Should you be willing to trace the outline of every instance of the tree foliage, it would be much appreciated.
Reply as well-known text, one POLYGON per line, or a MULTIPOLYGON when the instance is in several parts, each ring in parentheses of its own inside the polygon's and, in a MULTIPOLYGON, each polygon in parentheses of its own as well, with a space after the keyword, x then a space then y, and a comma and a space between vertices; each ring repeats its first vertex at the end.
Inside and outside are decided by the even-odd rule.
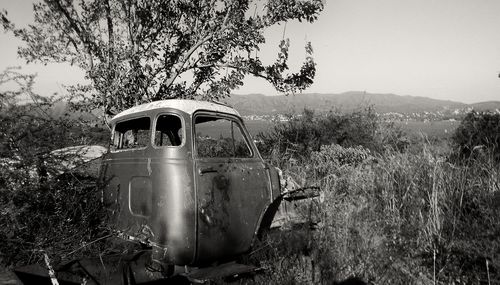
POLYGON ((312 58, 311 43, 306 43, 306 59, 298 72, 289 72, 288 60, 289 40, 284 38, 280 43, 276 62, 266 65, 258 56, 259 48, 265 41, 263 33, 266 28, 292 20, 314 22, 323 8, 322 0, 199 0, 195 1, 179 0, 170 1, 156 0, 86 0, 82 1, 60 0, 45 0, 34 5, 35 23, 25 28, 18 28, 9 20, 5 11, 0 16, 4 29, 10 30, 27 44, 19 49, 19 54, 29 62, 64 62, 76 65, 85 70, 90 84, 73 86, 69 89, 72 95, 85 97, 89 107, 100 107, 107 113, 118 111, 136 104, 168 98, 178 98, 219 99, 229 95, 231 91, 241 85, 245 76, 250 74, 268 80, 279 92, 290 93, 302 90, 311 84, 315 74, 315 64, 312 58))
MULTIPOLYGON (((32 164, 37 157, 54 149, 56 142, 53 141, 53 135, 59 136, 62 133, 45 133, 49 129, 54 132, 63 132, 68 128, 62 128, 59 121, 53 119, 47 112, 47 108, 50 104, 50 98, 43 97, 37 94, 32 91, 35 76, 20 73, 18 69, 14 68, 8 68, 0 74, 0 87, 4 90, 0 92, 0 157, 7 158, 13 158, 19 161, 28 161, 32 164)), ((62 139, 59 143, 64 143, 62 139)))

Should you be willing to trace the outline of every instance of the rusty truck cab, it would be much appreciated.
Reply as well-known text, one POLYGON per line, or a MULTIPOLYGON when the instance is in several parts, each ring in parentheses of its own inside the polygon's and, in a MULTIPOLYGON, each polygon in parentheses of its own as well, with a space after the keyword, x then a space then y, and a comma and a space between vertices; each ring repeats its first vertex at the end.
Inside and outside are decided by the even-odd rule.
POLYGON ((267 166, 262 159, 237 111, 225 105, 217 103, 188 100, 164 100, 137 106, 118 114, 111 120, 112 138, 109 151, 104 157, 101 172, 103 186, 103 201, 109 211, 113 228, 124 237, 139 240, 152 246, 154 259, 163 263, 179 265, 199 266, 234 257, 250 249, 257 233, 261 228, 269 225, 279 202, 280 193, 279 178, 276 169, 267 166))

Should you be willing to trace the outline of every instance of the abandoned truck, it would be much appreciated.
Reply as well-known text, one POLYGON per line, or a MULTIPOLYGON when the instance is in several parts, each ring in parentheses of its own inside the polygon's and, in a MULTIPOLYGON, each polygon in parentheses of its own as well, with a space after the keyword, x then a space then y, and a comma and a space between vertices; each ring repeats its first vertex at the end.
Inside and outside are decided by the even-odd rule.
MULTIPOLYGON (((102 158, 99 180, 102 190, 102 200, 109 214, 109 223, 117 235, 127 240, 138 241, 149 249, 140 262, 136 258, 110 257, 108 264, 129 260, 125 266, 117 267, 129 269, 110 278, 108 273, 103 273, 100 264, 104 261, 81 260, 69 262, 55 269, 57 276, 75 282, 75 278, 64 273, 85 272, 85 276, 79 278, 90 278, 97 283, 105 282, 129 284, 122 276, 133 277, 135 283, 140 284, 139 280, 150 281, 153 276, 145 271, 152 267, 161 269, 163 278, 181 273, 191 280, 204 280, 220 271, 227 275, 252 271, 255 267, 239 265, 235 266, 224 266, 230 261, 250 250, 258 235, 269 227, 283 199, 290 200, 305 198, 299 190, 287 187, 280 171, 264 162, 237 111, 230 107, 219 103, 201 101, 172 99, 140 105, 119 113, 110 122, 112 132, 109 150, 102 158), (187 272, 186 268, 202 270, 187 272), (75 269, 75 264, 86 268, 75 269), (211 271, 203 270, 210 267, 211 271)), ((16 270, 17 275, 47 275, 31 268, 16 270)), ((55 273, 49 277, 55 278, 55 273)))
POLYGON ((218 261, 231 259, 249 250, 259 233, 270 226, 283 194, 280 190, 279 170, 266 164, 260 155, 237 111, 223 104, 210 102, 172 99, 154 102, 134 107, 115 116, 110 123, 112 127, 112 140, 110 150, 103 158, 101 173, 104 184, 103 202, 110 211, 117 229, 130 238, 141 240, 152 246, 152 259, 162 264, 201 266, 218 261))

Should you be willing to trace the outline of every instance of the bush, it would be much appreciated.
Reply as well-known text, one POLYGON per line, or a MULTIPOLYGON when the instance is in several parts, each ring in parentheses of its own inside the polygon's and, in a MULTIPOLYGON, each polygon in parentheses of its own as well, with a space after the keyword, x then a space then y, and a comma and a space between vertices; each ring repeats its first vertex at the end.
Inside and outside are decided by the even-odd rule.
POLYGON ((95 177, 74 173, 68 173, 53 179, 42 182, 22 183, 18 189, 6 188, 0 189, 0 203, 2 207, 0 221, 3 226, 0 230, 0 250, 1 256, 0 265, 24 265, 42 261, 41 249, 52 257, 68 259, 85 254, 89 248, 79 252, 72 252, 86 243, 106 234, 102 223, 105 213, 100 204, 100 194, 95 184, 95 177))
POLYGON ((322 145, 320 151, 311 153, 311 164, 317 177, 324 177, 329 174, 336 173, 339 168, 347 166, 351 166, 354 167, 368 161, 373 158, 369 150, 360 146, 353 148, 345 148, 333 143, 332 145, 322 145))
POLYGON ((306 156, 312 151, 319 150, 321 133, 317 125, 317 119, 314 115, 314 111, 305 109, 303 113, 299 116, 289 116, 288 121, 284 123, 276 123, 271 133, 259 133, 257 136, 259 142, 258 146, 261 153, 266 157, 274 156, 274 157, 278 158, 284 155, 290 158, 300 158, 306 156))
POLYGON ((491 157, 496 161, 500 161, 500 114, 486 113, 479 113, 472 111, 466 115, 452 137, 453 142, 456 148, 458 157, 462 159, 477 158, 485 155, 491 157))
POLYGON ((282 157, 291 158, 300 160, 309 159, 311 153, 320 151, 321 146, 328 145, 337 144, 343 147, 352 147, 361 146, 373 152, 381 152, 386 148, 401 150, 405 149, 407 145, 407 140, 405 140, 405 134, 392 125, 382 125, 379 121, 372 107, 369 107, 364 109, 345 114, 332 111, 326 114, 320 115, 315 115, 313 111, 305 109, 303 113, 297 116, 290 116, 287 122, 276 124, 270 133, 260 133, 258 136, 260 142, 259 147, 263 156, 269 158, 274 162, 280 163, 282 157))
MULTIPOLYGON (((2 227, 0 231, 0 266, 28 264, 39 261, 41 257, 40 249, 52 256, 71 258, 71 252, 84 244, 104 234, 101 225, 103 214, 100 201, 100 194, 97 190, 96 184, 95 169, 86 169, 85 171, 60 174, 61 166, 51 162, 50 152, 59 148, 93 142, 96 138, 100 140, 102 132, 99 128, 93 128, 91 132, 87 132, 88 127, 66 117, 54 118, 49 115, 50 101, 43 104, 8 105, 3 107, 0 117, 0 221, 2 227)), ((74 253, 79 254, 84 253, 86 249, 74 253)))

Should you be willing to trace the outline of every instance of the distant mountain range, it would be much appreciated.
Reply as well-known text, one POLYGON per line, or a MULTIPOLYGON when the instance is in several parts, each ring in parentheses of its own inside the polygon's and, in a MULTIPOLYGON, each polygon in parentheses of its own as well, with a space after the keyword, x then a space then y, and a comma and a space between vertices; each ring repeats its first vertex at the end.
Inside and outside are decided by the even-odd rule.
POLYGON ((403 96, 392 94, 377 94, 362 92, 353 91, 337 94, 304 94, 272 96, 268 96, 260 94, 238 95, 233 95, 223 101, 238 110, 243 115, 262 115, 283 114, 293 112, 300 112, 305 108, 311 109, 317 112, 324 112, 332 110, 341 110, 346 111, 353 110, 369 106, 373 106, 377 113, 387 113, 391 112, 404 113, 436 112, 440 111, 462 109, 473 109, 479 111, 500 109, 500 101, 495 101, 472 104, 468 104, 446 100, 438 100, 425 97, 409 96, 403 96))
MULTIPOLYGON (((325 112, 332 110, 350 111, 371 106, 379 113, 397 113, 406 114, 427 112, 432 113, 443 112, 447 113, 459 110, 463 113, 473 109, 479 111, 493 111, 497 109, 500 110, 500 101, 494 101, 469 104, 445 100, 438 100, 425 97, 407 96, 403 96, 392 94, 377 94, 353 91, 337 94, 304 94, 272 96, 268 96, 260 94, 238 95, 234 95, 221 101, 235 108, 242 116, 255 115, 272 115, 281 114, 300 113, 306 108, 313 110, 318 113, 325 112)), ((93 114, 70 111, 67 103, 62 101, 51 107, 50 113, 57 117, 67 114, 71 117, 83 119, 90 121, 101 121, 98 119, 99 111, 93 112, 93 114)))

